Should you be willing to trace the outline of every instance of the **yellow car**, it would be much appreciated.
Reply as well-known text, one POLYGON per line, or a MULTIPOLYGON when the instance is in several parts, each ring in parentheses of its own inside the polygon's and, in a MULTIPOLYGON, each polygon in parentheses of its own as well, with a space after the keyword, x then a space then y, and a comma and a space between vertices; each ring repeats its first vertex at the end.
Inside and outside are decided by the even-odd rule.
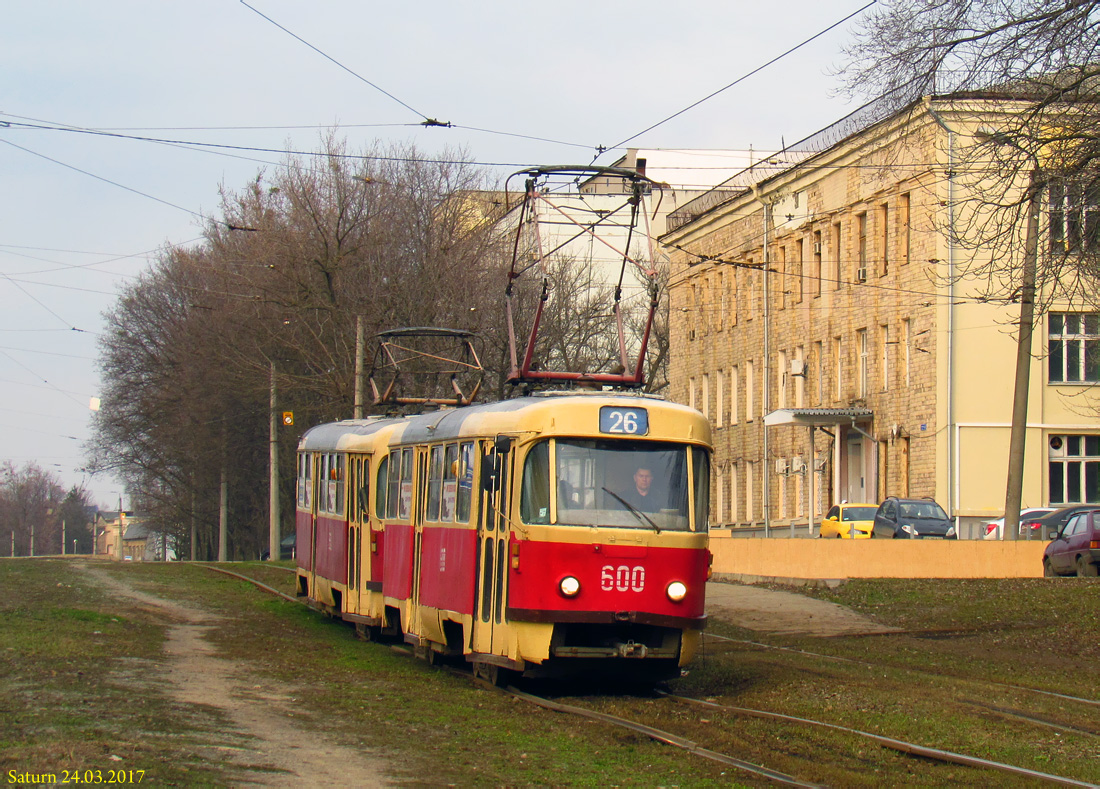
POLYGON ((866 503, 843 503, 831 507, 821 524, 820 536, 824 537, 864 539, 870 538, 878 505, 866 503))

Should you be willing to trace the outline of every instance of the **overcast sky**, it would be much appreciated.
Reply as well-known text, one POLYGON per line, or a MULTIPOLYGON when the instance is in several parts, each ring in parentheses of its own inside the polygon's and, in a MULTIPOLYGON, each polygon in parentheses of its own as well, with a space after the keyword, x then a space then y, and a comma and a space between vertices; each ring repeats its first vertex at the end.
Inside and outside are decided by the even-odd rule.
MULTIPOLYGON (((559 0, 544 4, 253 0, 97 0, 9 2, 0 31, 0 390, 0 460, 37 463, 69 485, 84 483, 103 507, 117 507, 121 486, 112 478, 83 474, 90 421, 89 400, 100 393, 97 338, 119 292, 148 266, 157 248, 198 238, 200 217, 216 210, 220 185, 238 190, 262 168, 276 168, 279 154, 192 148, 18 125, 111 130, 130 135, 258 148, 315 149, 322 128, 339 125, 354 151, 376 140, 413 141, 427 153, 458 146, 502 179, 524 165, 590 163, 598 146, 614 146, 751 72, 865 5, 865 1, 760 3, 559 0), (425 117, 451 123, 456 128, 420 128, 425 117), (332 61, 273 24, 264 15, 320 50, 332 61)), ((837 96, 840 48, 850 37, 855 18, 675 119, 630 141, 631 147, 776 150, 838 120, 853 108, 837 96)), ((610 165, 618 152, 610 151, 597 162, 610 165)))

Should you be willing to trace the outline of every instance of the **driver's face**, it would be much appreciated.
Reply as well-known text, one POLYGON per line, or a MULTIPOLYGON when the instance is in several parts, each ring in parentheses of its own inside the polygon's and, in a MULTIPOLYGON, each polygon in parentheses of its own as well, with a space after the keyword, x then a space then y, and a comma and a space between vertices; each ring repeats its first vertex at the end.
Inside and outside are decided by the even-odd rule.
POLYGON ((652 472, 644 468, 636 471, 634 475, 634 479, 638 493, 645 495, 649 490, 652 479, 652 472))

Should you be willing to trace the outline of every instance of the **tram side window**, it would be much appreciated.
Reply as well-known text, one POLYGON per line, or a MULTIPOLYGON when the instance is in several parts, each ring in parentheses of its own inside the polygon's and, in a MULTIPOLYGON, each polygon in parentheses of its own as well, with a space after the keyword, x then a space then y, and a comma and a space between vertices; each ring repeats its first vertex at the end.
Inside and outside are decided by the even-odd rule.
POLYGON ((413 493, 413 450, 409 448, 401 451, 401 462, 400 493, 398 503, 398 519, 410 519, 413 493))
POLYGON ((427 515, 427 519, 433 521, 440 521, 442 483, 443 485, 444 448, 441 444, 431 448, 429 468, 427 515))
POLYGON ((529 450, 524 464, 520 508, 521 519, 527 524, 546 524, 550 523, 549 502, 549 441, 544 441, 537 444, 529 450))
POLYGON ((463 442, 459 447, 457 478, 456 520, 460 522, 468 522, 470 517, 474 470, 474 444, 470 442, 463 442))
POLYGON ((318 472, 319 476, 318 485, 318 497, 317 508, 319 512, 329 512, 329 490, 330 462, 331 456, 327 454, 321 454, 319 457, 319 463, 318 472))
POLYGON ((365 523, 368 519, 369 515, 369 493, 370 485, 369 466, 370 464, 369 457, 363 457, 359 463, 359 470, 356 495, 356 505, 358 509, 360 521, 365 523))
POLYGON ((693 469, 695 485, 695 520, 694 529, 698 532, 708 531, 710 480, 710 468, 709 457, 706 451, 698 447, 692 447, 692 453, 693 469))
POLYGON ((311 504, 312 478, 311 470, 312 472, 311 456, 307 454, 303 453, 298 456, 298 479, 297 502, 300 507, 305 508, 309 508, 311 504))
POLYGON ((344 472, 346 459, 346 456, 342 454, 334 455, 334 468, 335 472, 334 476, 333 487, 335 491, 331 511, 335 514, 344 515, 344 483, 346 476, 344 472))
POLYGON ((376 500, 375 513, 376 517, 381 518, 387 517, 388 482, 389 456, 382 458, 378 466, 376 481, 376 500))
POLYGON ((451 522, 455 520, 456 502, 458 482, 458 444, 447 444, 445 450, 443 473, 441 508, 440 516, 442 521, 451 522))
POLYGON ((398 451, 390 454, 390 468, 387 483, 388 487, 386 509, 386 517, 392 519, 397 517, 398 513, 398 501, 400 493, 400 452, 398 451))

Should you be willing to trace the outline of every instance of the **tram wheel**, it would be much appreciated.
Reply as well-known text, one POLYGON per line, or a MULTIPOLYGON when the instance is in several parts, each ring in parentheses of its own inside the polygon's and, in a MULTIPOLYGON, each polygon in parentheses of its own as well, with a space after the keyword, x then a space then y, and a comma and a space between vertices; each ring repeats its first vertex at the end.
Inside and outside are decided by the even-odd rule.
POLYGON ((504 687, 509 683, 512 673, 511 671, 495 664, 484 662, 478 662, 474 664, 474 676, 483 680, 496 687, 504 687))

